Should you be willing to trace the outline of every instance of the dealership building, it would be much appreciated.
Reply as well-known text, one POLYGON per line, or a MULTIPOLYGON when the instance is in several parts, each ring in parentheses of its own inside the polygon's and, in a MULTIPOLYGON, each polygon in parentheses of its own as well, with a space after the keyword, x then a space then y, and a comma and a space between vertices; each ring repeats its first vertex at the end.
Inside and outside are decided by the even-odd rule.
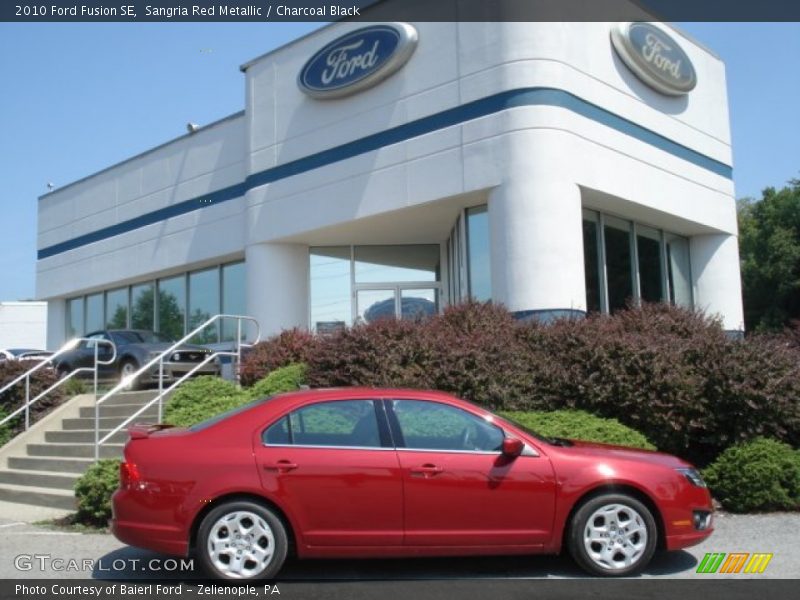
MULTIPOLYGON (((720 58, 679 31, 659 23, 362 23, 336 22, 243 65, 245 110, 214 122, 39 198, 37 296, 48 303, 48 346, 53 349, 71 337, 108 326, 153 329, 177 338, 215 313, 254 315, 266 335, 294 326, 323 332, 382 317, 418 318, 470 297, 501 303, 521 318, 543 318, 614 311, 638 301, 666 301, 719 315, 726 330, 742 331, 743 321, 725 68, 720 58)), ((207 342, 232 340, 232 326, 206 335, 207 342)))

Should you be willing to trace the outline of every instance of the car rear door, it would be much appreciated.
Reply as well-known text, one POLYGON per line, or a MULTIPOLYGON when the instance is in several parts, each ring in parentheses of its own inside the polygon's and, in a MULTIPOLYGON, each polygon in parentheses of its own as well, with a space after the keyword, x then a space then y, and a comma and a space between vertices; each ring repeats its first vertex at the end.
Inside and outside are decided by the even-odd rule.
POLYGON ((499 451, 505 434, 499 427, 472 413, 448 404, 427 400, 393 399, 385 403, 403 475, 405 516, 404 544, 412 546, 535 546, 549 542, 552 533, 555 496, 555 476, 549 460, 529 447, 522 457, 507 458, 499 451))
POLYGON ((256 458, 263 486, 269 495, 279 499, 290 509, 299 527, 303 542, 311 546, 402 546, 403 528, 402 481, 397 455, 391 444, 388 429, 380 402, 372 399, 343 399, 322 401, 297 408, 264 429, 260 446, 256 448, 256 458))

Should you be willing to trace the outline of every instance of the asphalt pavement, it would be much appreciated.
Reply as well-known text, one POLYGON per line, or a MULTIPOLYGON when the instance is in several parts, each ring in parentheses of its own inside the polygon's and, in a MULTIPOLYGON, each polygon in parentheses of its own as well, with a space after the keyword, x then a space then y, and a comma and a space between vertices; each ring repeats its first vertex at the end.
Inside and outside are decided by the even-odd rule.
MULTIPOLYGON (((123 545, 110 534, 80 533, 0 517, 0 579, 90 579, 110 581, 150 579, 191 580, 203 576, 198 566, 182 564, 180 560, 123 545)), ((640 578, 687 579, 800 578, 800 548, 798 544, 800 513, 782 513, 763 515, 735 515, 717 513, 715 533, 702 544, 685 550, 657 555, 640 578), (773 553, 773 557, 762 574, 697 574, 697 565, 708 552, 726 552, 773 553)), ((557 556, 532 556, 417 559, 328 560, 288 561, 277 581, 301 582, 477 580, 583 578, 585 574, 575 566, 568 555, 557 556)))

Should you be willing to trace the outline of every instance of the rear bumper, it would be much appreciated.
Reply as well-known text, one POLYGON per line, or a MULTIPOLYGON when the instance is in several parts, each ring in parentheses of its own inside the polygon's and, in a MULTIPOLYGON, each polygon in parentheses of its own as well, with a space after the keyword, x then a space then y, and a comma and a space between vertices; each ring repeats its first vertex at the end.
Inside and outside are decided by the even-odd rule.
POLYGON ((187 556, 189 548, 188 534, 182 527, 171 525, 153 523, 153 513, 141 505, 140 500, 134 497, 138 494, 119 489, 112 495, 112 518, 109 522, 111 533, 120 541, 129 545, 175 556, 187 556))
POLYGON ((188 556, 188 541, 182 533, 175 529, 122 521, 118 519, 111 519, 110 524, 111 532, 118 540, 128 545, 146 549, 169 555, 182 556, 188 556))

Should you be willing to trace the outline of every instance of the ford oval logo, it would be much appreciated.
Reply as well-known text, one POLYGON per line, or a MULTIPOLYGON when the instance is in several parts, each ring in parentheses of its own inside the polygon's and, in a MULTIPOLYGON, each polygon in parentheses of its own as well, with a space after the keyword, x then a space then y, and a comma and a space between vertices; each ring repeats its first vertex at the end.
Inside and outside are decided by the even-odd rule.
POLYGON ((696 86, 697 78, 694 68, 688 56, 673 38, 660 28, 650 23, 643 22, 622 23, 612 30, 611 39, 615 49, 625 64, 644 82, 661 93, 674 96, 686 94, 696 86))
POLYGON ((301 90, 312 97, 321 99, 342 97, 373 86, 399 69, 413 54, 418 38, 416 30, 410 25, 405 23, 393 23, 366 27, 356 30, 333 41, 320 50, 305 64, 298 77, 298 84, 301 90))

